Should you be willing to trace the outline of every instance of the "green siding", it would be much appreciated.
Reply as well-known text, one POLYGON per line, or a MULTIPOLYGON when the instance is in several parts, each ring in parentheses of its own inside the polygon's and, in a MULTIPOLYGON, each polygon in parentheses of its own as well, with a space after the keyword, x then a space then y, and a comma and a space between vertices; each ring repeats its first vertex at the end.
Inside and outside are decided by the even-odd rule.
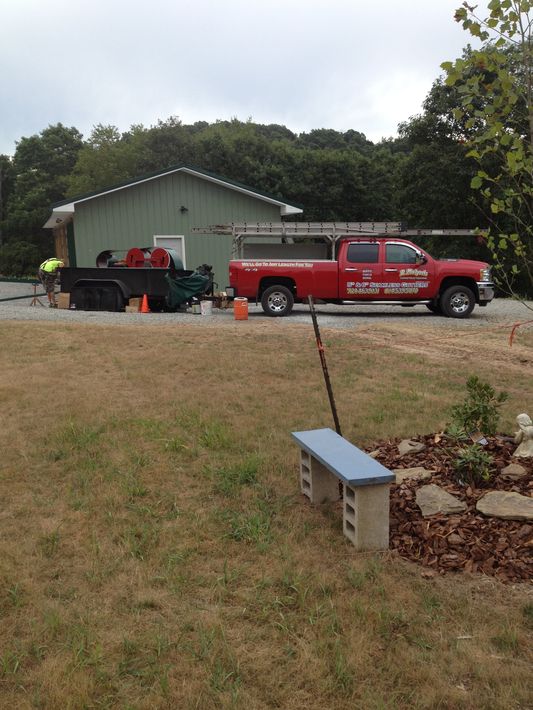
POLYGON ((222 290, 227 284, 227 275, 232 243, 231 237, 219 235, 204 235, 192 234, 192 228, 196 227, 234 222, 280 222, 280 207, 186 173, 179 172, 132 186, 77 204, 74 218, 76 262, 78 266, 94 266, 98 254, 105 250, 127 251, 131 247, 145 247, 153 245, 153 235, 184 235, 186 267, 191 270, 203 263, 212 264, 215 275, 215 280, 222 290), (182 213, 179 208, 183 205, 188 210, 182 213))

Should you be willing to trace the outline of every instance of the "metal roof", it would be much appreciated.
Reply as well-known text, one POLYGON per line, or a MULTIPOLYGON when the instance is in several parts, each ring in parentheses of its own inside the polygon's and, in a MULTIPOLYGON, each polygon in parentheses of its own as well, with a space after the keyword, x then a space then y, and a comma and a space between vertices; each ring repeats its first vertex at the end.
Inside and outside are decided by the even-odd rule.
POLYGON ((174 173, 183 172, 264 201, 279 206, 281 215, 298 214, 304 212, 301 207, 287 203, 272 195, 254 189, 242 184, 196 168, 185 165, 179 165, 140 177, 94 192, 84 194, 52 205, 52 213, 43 228, 53 228, 70 220, 75 212, 75 206, 80 203, 89 201, 130 187, 161 178, 174 173))

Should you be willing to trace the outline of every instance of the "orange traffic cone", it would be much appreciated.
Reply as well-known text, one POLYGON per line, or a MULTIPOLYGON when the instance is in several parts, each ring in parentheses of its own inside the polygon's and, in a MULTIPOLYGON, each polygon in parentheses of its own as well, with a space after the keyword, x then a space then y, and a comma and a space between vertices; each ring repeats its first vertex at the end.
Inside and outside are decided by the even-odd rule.
POLYGON ((149 308, 147 294, 143 295, 142 303, 140 311, 142 313, 149 313, 151 312, 149 308))

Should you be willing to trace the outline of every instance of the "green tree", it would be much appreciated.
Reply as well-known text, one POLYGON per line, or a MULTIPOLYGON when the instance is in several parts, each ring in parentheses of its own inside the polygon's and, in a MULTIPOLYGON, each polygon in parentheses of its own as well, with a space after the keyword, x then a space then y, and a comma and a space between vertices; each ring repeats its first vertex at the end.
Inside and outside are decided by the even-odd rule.
POLYGON ((51 248, 51 235, 41 228, 49 215, 51 204, 64 198, 68 177, 76 161, 78 153, 82 146, 82 136, 75 127, 67 128, 60 123, 42 130, 40 134, 22 138, 17 144, 12 164, 13 170, 12 175, 13 185, 5 205, 5 218, 2 224, 5 240, 10 242, 23 241, 39 245, 43 255, 51 248))
POLYGON ((485 42, 482 48, 454 62, 445 62, 442 66, 447 74, 447 83, 461 94, 461 105, 454 114, 470 133, 468 137, 469 154, 478 164, 477 174, 472 177, 471 185, 488 205, 486 217, 491 223, 488 242, 496 263, 496 273, 500 286, 508 293, 516 297, 533 293, 533 48, 532 44, 533 4, 530 0, 491 0, 488 5, 488 16, 480 17, 475 6, 464 3, 456 12, 455 19, 473 36, 485 42))
POLYGON ((36 276, 37 266, 40 262, 40 250, 37 245, 23 241, 16 241, 0 246, 0 274, 9 277, 15 276, 16 277, 30 275, 36 276))
MULTIPOLYGON (((474 201, 475 191, 469 186, 477 170, 475 162, 467 157, 468 149, 466 145, 468 134, 464 125, 455 117, 454 112, 461 104, 461 96, 455 87, 448 87, 441 76, 433 84, 423 104, 424 112, 399 126, 400 141, 395 150, 402 150, 403 158, 399 165, 399 173, 397 194, 398 208, 396 214, 412 228, 466 228, 487 227, 487 220, 474 201)), ((420 244, 436 257, 458 257, 490 260, 490 254, 483 244, 483 240, 461 237, 425 237, 419 239, 420 244)), ((471 50, 467 48, 462 56, 468 56, 471 50)))
POLYGON ((135 177, 141 172, 144 144, 146 129, 142 126, 132 126, 129 131, 122 135, 116 126, 98 124, 93 129, 88 139, 79 153, 76 163, 68 180, 68 196, 74 196, 99 190, 135 177))
POLYGON ((3 242, 4 221, 7 215, 7 204, 9 197, 13 191, 15 179, 15 175, 13 163, 9 156, 4 155, 0 155, 0 246, 3 242))

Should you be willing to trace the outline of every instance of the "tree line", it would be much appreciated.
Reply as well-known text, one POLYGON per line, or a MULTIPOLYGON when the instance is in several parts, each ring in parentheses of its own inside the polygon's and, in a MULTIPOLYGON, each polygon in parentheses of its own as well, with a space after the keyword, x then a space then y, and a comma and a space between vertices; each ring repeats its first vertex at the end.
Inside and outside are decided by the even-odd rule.
MULTIPOLYGON (((446 74, 436 79, 424 102, 421 113, 398 127, 398 137, 373 143, 357 130, 318 129, 298 134, 282 125, 237 121, 196 122, 187 126, 174 116, 150 126, 133 125, 125 133, 110 125, 96 125, 86 140, 76 128, 60 124, 48 126, 36 135, 19 139, 13 157, 0 155, 0 274, 34 274, 38 262, 53 253, 51 230, 42 230, 53 203, 180 164, 197 167, 305 207, 300 219, 307 221, 402 221, 411 228, 492 228, 488 244, 481 238, 426 238, 420 243, 436 256, 458 256, 488 260, 496 255, 504 274, 512 274, 515 292, 533 295, 530 267, 531 242, 527 214, 521 214, 522 223, 515 227, 516 205, 504 206, 517 197, 513 191, 520 165, 512 164, 512 152, 522 164, 531 158, 531 146, 520 154, 512 130, 533 136, 529 95, 531 84, 523 53, 512 41, 494 41, 486 34, 483 49, 475 53, 467 46, 461 59, 443 65, 446 74), (512 109, 493 128, 494 97, 512 109), (508 104, 509 82, 502 74, 502 60, 512 81, 512 104, 508 104), (518 238, 527 258, 518 259, 512 240, 518 238), (515 169, 513 175, 505 175, 502 166, 515 169), (487 147, 491 139, 498 149, 487 147)), ((468 5, 456 17, 472 35, 483 31, 483 26, 470 18, 468 5)), ((532 187, 530 163, 520 175, 523 191, 532 187)), ((492 1, 498 12, 510 0, 492 1)), ((533 189, 526 198, 527 208, 533 201, 533 189)))
POLYGON ((0 251, 3 255, 0 270, 30 273, 39 259, 49 254, 53 246, 50 231, 42 229, 53 203, 100 189, 175 165, 187 164, 241 183, 304 207, 304 221, 404 221, 412 227, 470 228, 480 224, 480 214, 466 196, 476 167, 464 158, 465 150, 454 141, 415 130, 415 120, 402 127, 399 138, 373 143, 356 130, 341 132, 330 129, 319 129, 297 135, 282 125, 264 125, 234 120, 184 125, 179 119, 172 117, 149 128, 137 125, 122 133, 114 126, 97 125, 86 140, 76 128, 59 124, 46 127, 37 135, 21 138, 12 159, 0 155, 1 194, 0 251))

